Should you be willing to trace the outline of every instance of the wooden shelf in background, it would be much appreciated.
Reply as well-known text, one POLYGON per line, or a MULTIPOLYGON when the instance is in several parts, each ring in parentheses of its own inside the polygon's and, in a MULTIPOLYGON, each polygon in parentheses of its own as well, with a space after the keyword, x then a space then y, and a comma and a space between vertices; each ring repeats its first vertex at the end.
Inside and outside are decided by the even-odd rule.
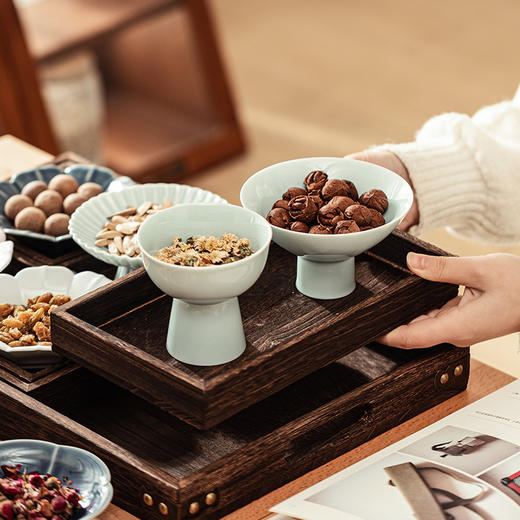
POLYGON ((115 32, 128 26, 135 22, 156 14, 179 3, 178 0, 43 0, 21 8, 19 12, 25 31, 31 54, 37 62, 51 59, 88 45, 103 37, 115 32))
MULTIPOLYGON (((38 70, 57 63, 80 50, 86 50, 96 63, 105 93, 105 117, 102 142, 103 161, 118 173, 131 176, 137 182, 172 181, 240 153, 244 145, 206 0, 43 0, 16 10, 12 0, 0 0, 0 51, 0 70, 7 70, 6 79, 0 73, 0 129, 51 151, 56 155, 59 151, 54 129, 39 89, 38 70), (16 67, 22 60, 27 65, 23 71, 16 67), (35 105, 28 110, 30 95, 35 105), (14 40, 18 53, 12 53, 14 40)), ((53 82, 59 84, 60 77, 53 82)))
POLYGON ((110 167, 132 177, 139 177, 139 181, 145 181, 147 176, 152 175, 156 181, 162 170, 170 181, 174 175, 181 175, 191 168, 189 162, 190 151, 199 153, 204 143, 216 140, 219 133, 228 133, 230 129, 217 121, 195 116, 147 97, 122 90, 113 90, 107 93, 107 114, 103 140, 104 146, 103 153, 105 160, 110 167))

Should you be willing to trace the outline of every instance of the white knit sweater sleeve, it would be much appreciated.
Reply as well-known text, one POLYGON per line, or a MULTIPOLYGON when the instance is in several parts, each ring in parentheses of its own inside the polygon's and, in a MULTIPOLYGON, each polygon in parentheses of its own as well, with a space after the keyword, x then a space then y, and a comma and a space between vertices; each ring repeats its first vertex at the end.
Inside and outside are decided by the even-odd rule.
POLYGON ((507 244, 520 242, 520 87, 513 100, 486 107, 477 112, 473 117, 455 113, 448 113, 435 117, 428 121, 416 135, 416 142, 384 145, 377 148, 392 151, 401 159, 408 169, 415 191, 420 213, 420 223, 411 232, 422 233, 432 229, 448 226, 461 235, 477 240, 507 244))

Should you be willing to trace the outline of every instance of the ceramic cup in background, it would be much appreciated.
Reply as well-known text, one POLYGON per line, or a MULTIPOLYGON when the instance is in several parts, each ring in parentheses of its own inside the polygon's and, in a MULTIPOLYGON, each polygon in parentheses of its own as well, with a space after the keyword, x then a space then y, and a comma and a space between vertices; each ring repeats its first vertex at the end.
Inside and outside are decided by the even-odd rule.
POLYGON ((225 204, 181 204, 161 211, 145 220, 139 229, 138 238, 145 269, 152 280, 161 290, 174 298, 172 306, 167 342, 168 352, 175 358, 184 363, 202 366, 212 366, 232 361, 244 352, 246 344, 238 300, 238 296, 250 288, 256 281, 264 268, 273 231, 267 221, 252 211, 237 206, 225 204), (174 265, 158 260, 155 256, 162 247, 171 245, 174 236, 180 236, 184 241, 191 236, 210 235, 219 237, 224 233, 233 233, 239 238, 249 239, 253 254, 233 263, 203 267, 194 267, 174 265))

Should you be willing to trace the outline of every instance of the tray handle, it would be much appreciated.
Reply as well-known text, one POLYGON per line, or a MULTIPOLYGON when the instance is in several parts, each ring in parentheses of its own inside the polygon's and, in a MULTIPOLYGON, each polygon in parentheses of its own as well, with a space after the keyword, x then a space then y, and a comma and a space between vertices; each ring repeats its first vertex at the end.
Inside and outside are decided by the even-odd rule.
POLYGON ((292 440, 284 456, 285 460, 289 463, 293 463, 307 456, 313 451, 317 451, 326 446, 335 442, 339 438, 350 437, 354 437, 367 432, 367 425, 372 421, 373 413, 373 405, 369 403, 354 406, 342 414, 328 420, 319 426, 313 427, 306 433, 300 436, 296 439, 292 440))

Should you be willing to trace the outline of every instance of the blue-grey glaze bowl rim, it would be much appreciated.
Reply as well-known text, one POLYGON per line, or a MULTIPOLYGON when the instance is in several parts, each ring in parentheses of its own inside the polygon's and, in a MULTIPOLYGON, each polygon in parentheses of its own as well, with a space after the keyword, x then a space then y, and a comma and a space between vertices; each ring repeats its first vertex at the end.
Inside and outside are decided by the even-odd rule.
MULTIPOLYGON (((34 180, 43 180, 43 175, 47 172, 51 172, 55 174, 50 178, 62 173, 69 174, 75 177, 74 173, 81 171, 84 172, 85 178, 83 182, 95 182, 90 179, 97 173, 106 177, 103 181, 104 192, 108 191, 111 184, 116 178, 115 173, 110 169, 106 167, 93 164, 74 164, 62 169, 54 165, 46 165, 19 172, 15 174, 7 181, 0 181, 0 187, 8 185, 12 186, 18 194, 22 191, 23 186, 34 180), (29 177, 24 183, 24 177, 29 177)), ((25 230, 20 230, 16 229, 3 213, 3 204, 0 208, 0 225, 7 235, 25 237, 54 243, 73 239, 70 233, 57 237, 25 230), (5 221, 9 221, 9 225, 5 225, 5 221)))
POLYGON ((80 520, 90 520, 95 518, 104 511, 111 503, 113 496, 113 487, 111 483, 111 474, 109 469, 105 463, 97 456, 87 450, 73 446, 60 444, 36 439, 11 439, 0 442, 0 458, 2 455, 3 447, 17 445, 35 445, 40 446, 44 445, 59 448, 63 448, 70 451, 80 452, 97 463, 103 472, 106 479, 104 486, 108 491, 105 499, 98 507, 95 511, 87 512, 87 514, 81 517, 80 520))

